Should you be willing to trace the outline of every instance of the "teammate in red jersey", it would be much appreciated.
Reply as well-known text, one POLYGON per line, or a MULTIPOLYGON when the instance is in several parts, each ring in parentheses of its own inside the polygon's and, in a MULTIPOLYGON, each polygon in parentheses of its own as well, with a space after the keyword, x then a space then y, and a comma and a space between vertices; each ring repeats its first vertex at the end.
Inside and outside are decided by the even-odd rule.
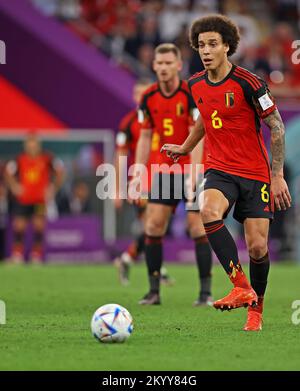
MULTIPOLYGON (((136 147, 140 133, 141 125, 138 121, 137 108, 132 110, 121 120, 116 138, 116 154, 115 158, 116 176, 116 192, 117 196, 114 202, 116 209, 120 210, 124 201, 120 192, 120 178, 125 178, 127 174, 125 166, 129 167, 134 163, 136 147)), ((136 207, 137 214, 142 226, 142 232, 133 240, 125 251, 113 261, 118 269, 120 281, 122 285, 128 285, 129 281, 129 272, 131 264, 137 260, 139 256, 144 250, 144 233, 143 228, 147 201, 146 197, 148 193, 151 182, 151 176, 144 178, 142 185, 145 198, 141 199, 139 203, 136 207)), ((133 99, 137 106, 140 102, 142 96, 146 89, 150 86, 151 82, 146 79, 140 79, 135 84, 133 91, 133 99)), ((153 160, 155 162, 155 156, 159 153, 160 147, 157 134, 153 134, 151 146, 151 150, 148 168, 153 160)), ((161 281, 166 285, 172 285, 174 281, 168 274, 166 268, 162 268, 161 273, 161 281)))
MULTIPOLYGON (((193 115, 196 109, 188 88, 187 82, 180 80, 179 72, 182 66, 180 50, 174 44, 161 44, 155 50, 155 55, 153 67, 158 79, 144 94, 140 105, 139 118, 142 125, 141 134, 137 145, 136 158, 136 163, 146 165, 149 158, 152 134, 156 132, 160 136, 159 144, 162 145, 168 140, 175 142, 183 142, 194 123, 193 115)), ((150 286, 150 290, 140 302, 140 304, 160 304, 160 271, 162 264, 162 239, 165 234, 171 216, 176 207, 181 200, 190 201, 184 188, 186 184, 186 174, 190 173, 190 156, 185 157, 177 167, 171 167, 170 160, 160 153, 155 161, 159 166, 153 178, 147 209, 145 227, 146 238, 145 243, 145 252, 150 286)), ((211 303, 211 252, 201 220, 199 210, 187 212, 187 223, 190 236, 194 241, 201 288, 200 293, 194 305, 205 305, 211 303)), ((200 153, 196 149, 193 154, 193 162, 200 164, 200 153)), ((131 181, 129 188, 129 195, 136 185, 137 177, 131 181)))
POLYGON ((63 167, 61 162, 54 158, 48 153, 42 151, 40 142, 34 134, 30 134, 26 139, 24 143, 24 152, 19 155, 15 161, 8 162, 6 169, 6 176, 9 187, 15 198, 12 212, 14 216, 13 222, 14 240, 11 261, 17 263, 22 263, 24 260, 24 236, 29 220, 32 219, 33 231, 33 246, 30 255, 30 260, 35 263, 41 263, 43 254, 43 240, 45 225, 45 219, 47 202, 53 200, 55 193, 61 186, 63 179, 63 167))
POLYGON ((205 134, 209 152, 206 164, 205 181, 201 211, 207 236, 212 247, 234 286, 229 295, 215 302, 214 307, 224 310, 248 306, 248 315, 244 330, 249 331, 261 331, 262 323, 263 304, 269 270, 268 241, 269 224, 273 216, 273 199, 279 211, 291 206, 291 196, 283 176, 284 150, 284 125, 271 95, 265 82, 247 70, 233 64, 228 59, 236 50, 239 40, 239 34, 236 25, 227 17, 220 15, 213 15, 196 20, 191 27, 190 36, 191 45, 199 54, 206 70, 193 76, 188 82, 194 99, 201 114, 193 130, 182 145, 164 145, 162 151, 175 160, 191 151, 205 134), (237 247, 223 220, 235 203, 234 217, 244 225, 245 238, 250 257, 250 284, 240 265, 237 247), (270 128, 271 136, 272 170, 270 170, 269 161, 263 141, 260 119, 270 128))

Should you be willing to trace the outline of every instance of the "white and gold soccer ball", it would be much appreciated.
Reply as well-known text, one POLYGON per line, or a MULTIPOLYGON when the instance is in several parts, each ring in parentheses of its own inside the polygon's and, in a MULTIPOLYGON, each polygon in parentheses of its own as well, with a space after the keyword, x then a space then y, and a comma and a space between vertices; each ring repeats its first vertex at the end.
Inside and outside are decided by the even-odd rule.
POLYGON ((127 309, 118 304, 107 304, 98 308, 95 312, 92 318, 91 323, 91 327, 92 333, 96 339, 102 342, 123 342, 128 339, 131 334, 133 330, 133 320, 131 315, 127 309))

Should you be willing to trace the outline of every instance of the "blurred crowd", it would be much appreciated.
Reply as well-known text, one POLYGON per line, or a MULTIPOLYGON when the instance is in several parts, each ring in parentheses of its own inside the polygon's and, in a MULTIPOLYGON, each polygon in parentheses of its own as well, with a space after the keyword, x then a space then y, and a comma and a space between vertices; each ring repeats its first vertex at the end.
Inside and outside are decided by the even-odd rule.
POLYGON ((155 46, 162 42, 173 42, 178 45, 182 52, 184 65, 182 75, 184 79, 203 68, 199 57, 188 45, 188 30, 193 20, 207 14, 219 12, 227 15, 237 23, 240 29, 241 39, 238 51, 232 58, 233 62, 246 67, 267 80, 271 85, 273 94, 280 96, 300 96, 300 66, 293 56, 297 46, 294 42, 300 38, 300 2, 296 0, 254 0, 250 2, 233 0, 53 0, 31 0, 48 15, 54 15, 65 22, 69 28, 104 51, 123 67, 134 73, 139 77, 154 77, 151 67, 155 46))

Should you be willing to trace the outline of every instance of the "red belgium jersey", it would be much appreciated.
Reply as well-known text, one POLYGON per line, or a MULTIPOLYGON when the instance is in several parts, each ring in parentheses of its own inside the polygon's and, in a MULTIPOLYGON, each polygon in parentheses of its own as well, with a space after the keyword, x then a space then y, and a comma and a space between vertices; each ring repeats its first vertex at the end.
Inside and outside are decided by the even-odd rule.
MULTIPOLYGON (((188 136, 189 132, 189 127, 194 124, 193 113, 196 108, 191 95, 186 81, 180 81, 179 88, 170 96, 165 96, 161 90, 158 83, 155 83, 146 90, 141 101, 139 112, 139 118, 142 128, 147 129, 152 129, 154 135, 157 139, 155 144, 159 144, 158 152, 164 143, 178 144, 182 144, 188 136)), ((166 164, 171 167, 174 163, 166 154, 157 153, 155 163, 158 164, 166 164)), ((190 164, 190 156, 184 156, 176 163, 181 166, 180 171, 183 172, 184 164, 190 164)))
POLYGON ((140 132, 140 125, 138 122, 137 114, 137 110, 133 109, 126 115, 124 116, 119 125, 119 130, 116 137, 116 145, 118 149, 128 149, 129 153, 129 157, 128 166, 134 163, 135 154, 137 142, 139 138, 140 132))
POLYGON ((43 153, 35 157, 32 157, 24 153, 19 155, 16 161, 17 165, 17 172, 18 178, 20 183, 23 188, 23 193, 18 197, 18 201, 23 204, 29 205, 32 204, 45 203, 45 193, 46 189, 50 182, 52 169, 52 156, 47 153, 43 153))
MULTIPOLYGON (((128 150, 128 168, 135 162, 135 156, 137 143, 140 135, 141 125, 138 121, 138 113, 136 109, 134 109, 127 114, 121 121, 119 126, 119 130, 116 137, 116 147, 121 150, 124 149, 128 150)), ((159 136, 155 131, 152 135, 152 139, 151 150, 149 158, 147 165, 148 169, 148 178, 144 178, 142 186, 146 193, 151 186, 151 177, 149 168, 152 162, 157 162, 157 157, 160 151, 159 136)))
POLYGON ((231 174, 263 182, 270 183, 270 165, 262 134, 260 119, 265 117, 277 108, 265 82, 257 76, 241 67, 233 65, 231 71, 221 82, 213 83, 208 79, 207 71, 200 72, 189 79, 189 85, 194 100, 201 114, 205 128, 205 140, 208 152, 205 164, 205 170, 212 168, 231 174))

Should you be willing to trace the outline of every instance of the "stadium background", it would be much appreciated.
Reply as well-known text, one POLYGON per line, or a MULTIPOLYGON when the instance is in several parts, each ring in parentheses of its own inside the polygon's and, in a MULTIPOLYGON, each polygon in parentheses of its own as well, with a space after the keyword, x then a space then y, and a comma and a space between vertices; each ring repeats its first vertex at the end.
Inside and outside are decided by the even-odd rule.
MULTIPOLYGON (((64 161, 68 173, 58 205, 49 205, 49 224, 46 237, 46 265, 14 265, 0 262, 0 294, 1 370, 300 370, 299 329, 300 319, 299 282, 300 240, 299 213, 300 170, 298 162, 300 153, 300 74, 299 55, 291 43, 300 39, 299 0, 254 0, 250 1, 216 0, 169 0, 163 1, 117 0, 0 0, 0 160, 1 164, 0 203, 1 259, 9 255, 11 237, 8 193, 2 177, 6 161, 20 152, 25 132, 35 130, 40 133, 46 146, 64 161), (190 50, 187 41, 187 30, 192 19, 215 11, 227 14, 239 24, 242 35, 240 50, 233 60, 267 79, 286 123, 287 164, 286 169, 293 198, 293 206, 287 213, 279 213, 273 226, 270 244, 273 261, 267 292, 264 329, 261 333, 245 333, 241 330, 246 311, 221 313, 208 308, 191 307, 199 289, 191 242, 186 238, 182 207, 176 213, 165 246, 165 259, 192 264, 168 264, 168 270, 177 283, 172 287, 162 287, 163 306, 140 307, 136 302, 145 293, 147 278, 144 264, 132 268, 130 287, 119 286, 115 269, 110 264, 117 251, 122 249, 137 229, 132 210, 128 205, 117 216, 108 200, 105 204, 96 197, 95 190, 100 178, 95 175, 99 164, 113 161, 114 137, 121 117, 133 107, 131 92, 135 80, 140 76, 154 77, 150 67, 155 44, 166 41, 177 42, 184 55, 183 78, 201 69, 197 55, 190 50), (125 345, 99 346, 90 334, 90 319, 96 308, 108 302, 116 302, 126 307, 133 314, 135 330, 133 335, 125 345), (63 206, 72 201, 76 184, 80 184, 84 208, 67 213, 63 206), (6 305, 6 325, 3 310, 6 305), (95 262, 83 266, 82 262, 95 262)), ((215 298, 222 297, 230 286, 220 265, 213 268, 213 293, 215 298)), ((248 256, 245 250, 240 229, 231 219, 230 228, 238 242, 242 261, 247 262, 248 256)), ((222 376, 222 381, 232 381, 232 376, 222 376)), ((265 135, 268 144, 269 136, 266 130, 265 135)))

